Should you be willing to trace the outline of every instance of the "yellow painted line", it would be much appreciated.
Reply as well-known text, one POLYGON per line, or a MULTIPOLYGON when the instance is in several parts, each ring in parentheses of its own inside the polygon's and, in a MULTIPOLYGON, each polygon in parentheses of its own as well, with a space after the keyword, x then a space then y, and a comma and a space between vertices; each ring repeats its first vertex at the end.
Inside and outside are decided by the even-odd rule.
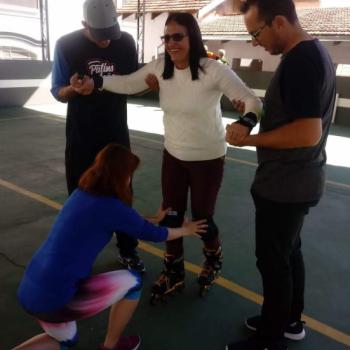
MULTIPOLYGON (((350 335, 347 334, 314 319, 306 315, 303 315, 303 320, 307 321, 307 327, 344 345, 350 346, 350 335)), ((257 304, 261 305, 263 300, 262 296, 233 282, 222 277, 220 277, 216 280, 216 284, 244 298, 257 304)), ((6 188, 44 204, 52 208, 59 210, 62 208, 62 205, 39 194, 27 190, 4 180, 0 179, 0 185, 6 188)), ((162 250, 144 242, 139 242, 139 248, 150 254, 163 258, 164 254, 162 250)), ((201 268, 198 266, 188 262, 185 262, 185 269, 195 274, 199 273, 201 268)))
POLYGON ((54 115, 50 116, 44 115, 32 115, 30 116, 16 117, 0 118, 0 122, 10 121, 28 119, 41 118, 58 121, 62 122, 61 121, 65 122, 65 118, 58 116, 54 115))
POLYGON ((37 118, 37 116, 27 116, 23 117, 16 117, 2 118, 1 117, 0 122, 11 121, 15 120, 30 119, 37 118))
POLYGON ((50 115, 52 116, 44 115, 39 115, 38 117, 45 119, 52 120, 53 120, 66 123, 66 118, 58 115, 50 115))
POLYGON ((46 205, 55 209, 60 210, 62 207, 62 205, 43 196, 39 194, 29 191, 11 183, 0 179, 0 185, 6 188, 14 191, 25 196, 35 200, 46 205))
POLYGON ((320 333, 325 336, 330 338, 342 344, 346 345, 350 347, 350 335, 349 335, 338 330, 325 324, 307 316, 308 315, 302 315, 302 319, 306 322, 308 327, 320 333))

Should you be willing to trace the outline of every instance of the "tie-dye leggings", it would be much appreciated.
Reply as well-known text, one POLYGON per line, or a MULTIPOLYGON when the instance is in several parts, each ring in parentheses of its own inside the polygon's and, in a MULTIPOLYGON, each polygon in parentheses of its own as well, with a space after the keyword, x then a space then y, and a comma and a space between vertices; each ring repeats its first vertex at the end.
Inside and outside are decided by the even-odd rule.
POLYGON ((138 274, 127 270, 117 270, 92 276, 81 283, 76 294, 72 300, 61 309, 52 313, 38 314, 34 315, 41 326, 47 334, 61 343, 61 349, 66 349, 67 347, 75 345, 78 339, 76 320, 90 317, 102 311, 122 299, 137 300, 140 296, 141 284, 142 286, 141 278, 138 274))

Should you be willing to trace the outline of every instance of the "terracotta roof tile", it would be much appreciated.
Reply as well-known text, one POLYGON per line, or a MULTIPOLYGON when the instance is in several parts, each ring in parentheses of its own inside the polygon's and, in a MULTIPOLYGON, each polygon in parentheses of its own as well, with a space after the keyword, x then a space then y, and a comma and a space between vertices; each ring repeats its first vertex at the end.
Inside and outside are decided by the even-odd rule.
MULTIPOLYGON (((211 0, 146 0, 145 7, 145 12, 161 12, 184 11, 197 11, 199 10, 211 2, 211 0)), ((116 11, 121 14, 135 13, 137 11, 137 7, 138 1, 136 0, 129 0, 120 8, 116 11)))
POLYGON ((247 34, 246 28, 243 19, 243 15, 230 15, 217 17, 212 18, 207 21, 202 22, 200 26, 201 28, 202 35, 240 35, 247 34))
POLYGON ((300 19, 301 23, 306 30, 311 34, 322 35, 350 35, 350 7, 346 8, 335 8, 313 9, 303 9, 298 12, 300 19))
MULTIPOLYGON (((298 9, 298 16, 301 24, 306 31, 313 35, 322 36, 350 36, 350 7, 346 8, 325 8, 303 9, 298 9)), ((242 15, 231 15, 229 16, 215 17, 201 24, 201 29, 203 36, 226 36, 243 35, 247 34, 242 15)))

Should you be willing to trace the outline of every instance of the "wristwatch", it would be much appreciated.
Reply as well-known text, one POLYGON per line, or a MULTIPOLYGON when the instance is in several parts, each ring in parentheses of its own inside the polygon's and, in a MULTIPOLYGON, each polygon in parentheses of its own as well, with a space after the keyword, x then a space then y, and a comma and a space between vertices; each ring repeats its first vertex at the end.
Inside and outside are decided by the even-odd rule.
POLYGON ((258 119, 255 113, 251 112, 248 112, 248 113, 240 117, 236 122, 237 123, 247 127, 251 130, 256 126, 258 119))

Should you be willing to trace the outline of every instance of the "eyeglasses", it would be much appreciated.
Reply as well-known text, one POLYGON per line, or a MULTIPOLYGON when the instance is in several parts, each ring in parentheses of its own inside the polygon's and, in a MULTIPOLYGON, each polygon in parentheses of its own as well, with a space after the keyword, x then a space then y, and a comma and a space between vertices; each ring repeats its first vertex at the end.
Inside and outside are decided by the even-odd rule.
POLYGON ((250 33, 249 33, 252 38, 256 40, 258 40, 258 38, 263 30, 267 25, 266 22, 265 24, 255 31, 250 33))
POLYGON ((168 43, 171 39, 175 42, 179 42, 183 40, 187 35, 188 34, 180 33, 176 33, 172 34, 167 34, 163 36, 161 36, 161 40, 165 43, 168 43))

